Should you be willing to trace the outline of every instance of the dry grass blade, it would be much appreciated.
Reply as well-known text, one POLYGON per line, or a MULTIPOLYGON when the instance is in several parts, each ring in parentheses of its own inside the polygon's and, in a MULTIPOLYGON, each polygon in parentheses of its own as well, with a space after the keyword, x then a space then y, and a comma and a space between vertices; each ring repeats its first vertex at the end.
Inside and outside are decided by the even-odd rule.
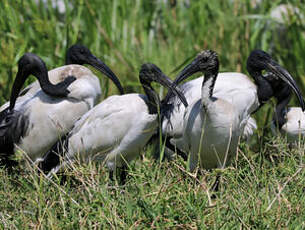
POLYGON ((272 206, 277 199, 280 199, 281 194, 290 181, 296 177, 302 170, 304 170, 305 167, 303 166, 299 168, 293 175, 289 177, 283 185, 284 186, 281 186, 278 192, 275 197, 270 203, 268 207, 267 207, 265 211, 268 212, 272 207, 272 206))

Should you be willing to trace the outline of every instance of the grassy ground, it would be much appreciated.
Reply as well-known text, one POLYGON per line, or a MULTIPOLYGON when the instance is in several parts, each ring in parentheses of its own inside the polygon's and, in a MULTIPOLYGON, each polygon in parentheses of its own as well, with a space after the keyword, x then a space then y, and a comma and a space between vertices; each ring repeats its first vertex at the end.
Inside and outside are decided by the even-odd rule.
POLYGON ((120 228, 124 229, 145 228, 198 228, 229 229, 254 228, 261 229, 276 228, 305 229, 304 196, 305 188, 304 151, 296 149, 289 150, 282 140, 276 139, 266 143, 260 153, 253 153, 244 146, 240 150, 237 159, 232 165, 222 171, 202 172, 204 176, 198 177, 187 172, 185 163, 180 159, 160 164, 154 161, 147 150, 143 159, 132 162, 129 169, 128 183, 124 186, 120 186, 108 180, 107 171, 98 165, 83 166, 76 166, 67 172, 68 178, 63 185, 55 178, 50 181, 38 175, 34 169, 26 171, 24 166, 20 174, 9 176, 5 170, 0 170, 1 225, 6 228, 43 228, 47 226, 52 229, 99 228, 120 228), (215 193, 216 199, 211 198, 212 194, 210 190, 217 173, 221 173, 221 184, 219 192, 215 193))
MULTIPOLYGON (((119 186, 115 183, 109 182, 106 169, 99 165, 79 166, 68 171, 69 176, 65 184, 61 184, 56 178, 50 181, 38 175, 35 168, 20 166, 20 172, 9 176, 7 170, 1 169, 0 194, 0 224, 2 228, 102 228, 204 228, 225 229, 256 228, 260 229, 273 228, 305 229, 305 196, 304 145, 290 149, 283 138, 272 138, 268 127, 272 115, 273 103, 269 104, 255 115, 260 128, 250 145, 242 143, 236 161, 229 167, 221 172, 222 180, 220 191, 216 193, 216 199, 211 199, 210 187, 220 171, 204 172, 197 178, 186 171, 186 164, 179 158, 171 162, 153 162, 150 146, 143 153, 143 159, 132 162, 129 169, 129 180, 125 186, 119 186)), ((120 0, 106 1, 65 1, 67 13, 63 14, 52 8, 52 1, 37 5, 34 0, 1 0, 0 5, 0 104, 8 100, 11 86, 17 70, 17 60, 25 52, 33 52, 42 57, 50 69, 64 64, 65 49, 75 42, 80 42, 88 46, 91 50, 114 70, 128 92, 142 91, 138 79, 138 70, 141 64, 148 61, 156 64, 173 78, 177 70, 200 50, 209 48, 219 52, 221 71, 241 71, 246 73, 245 61, 250 51, 255 48, 264 49, 290 71, 305 93, 305 44, 304 24, 305 6, 301 1, 288 1, 299 8, 300 14, 290 15, 284 24, 280 24, 269 15, 282 1, 265 1, 258 7, 253 6, 251 2, 246 0, 224 1, 191 1, 190 5, 181 1, 167 1, 173 4, 162 1, 126 1, 120 0)), ((113 85, 100 76, 105 96, 118 93, 113 85)), ((162 87, 159 95, 164 94, 162 87)))

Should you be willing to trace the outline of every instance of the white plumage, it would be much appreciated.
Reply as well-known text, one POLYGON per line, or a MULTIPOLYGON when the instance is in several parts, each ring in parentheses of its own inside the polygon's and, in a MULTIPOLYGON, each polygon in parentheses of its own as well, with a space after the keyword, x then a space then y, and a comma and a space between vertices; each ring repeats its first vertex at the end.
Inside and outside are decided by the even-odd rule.
MULTIPOLYGON (((243 122, 245 122, 247 128, 244 137, 247 138, 253 133, 253 129, 256 129, 256 123, 254 119, 250 118, 250 114, 257 108, 258 108, 259 104, 257 96, 256 85, 249 79, 247 75, 241 73, 235 72, 228 72, 224 73, 219 73, 214 88, 213 95, 218 98, 226 100, 235 105, 236 108, 241 110, 240 113, 243 114, 243 122)), ((180 106, 181 102, 175 97, 171 97, 169 103, 172 104, 173 108, 168 117, 164 117, 162 125, 162 131, 165 136, 178 137, 182 137, 182 130, 183 126, 182 123, 185 111, 185 106, 180 106)), ((201 88, 204 77, 200 77, 193 80, 187 82, 178 87, 181 89, 189 104, 193 104, 201 98, 201 88)))
POLYGON ((305 114, 300 107, 289 107, 286 114, 285 115, 287 122, 282 126, 281 131, 283 134, 287 135, 287 141, 292 143, 293 142, 297 142, 300 140, 304 140, 305 134, 305 114))
MULTIPOLYGON (((287 142, 295 144, 305 139, 305 112, 299 107, 289 107, 283 114, 284 118, 284 122, 281 126, 279 130, 281 134, 287 138, 287 142)), ((278 135, 278 126, 275 120, 273 120, 271 124, 271 128, 274 135, 278 135)))
POLYGON ((241 122, 240 117, 233 104, 215 97, 212 97, 210 103, 205 102, 206 109, 204 109, 201 100, 191 105, 186 111, 184 121, 182 142, 183 142, 186 152, 190 152, 190 170, 193 171, 196 167, 199 161, 201 167, 206 169, 217 168, 224 168, 226 165, 236 153, 241 128, 240 125, 241 122))
POLYGON ((157 108, 159 101, 157 94, 150 85, 153 80, 169 88, 182 99, 184 104, 186 104, 184 97, 171 86, 171 82, 154 64, 144 64, 141 69, 140 74, 140 80, 143 86, 146 95, 136 94, 128 94, 120 96, 111 96, 88 112, 77 122, 72 130, 67 137, 63 146, 66 148, 66 152, 63 163, 58 165, 54 168, 49 165, 50 159, 54 158, 54 152, 62 148, 60 143, 46 155, 44 163, 42 167, 44 171, 53 168, 52 172, 56 172, 66 164, 75 160, 77 156, 86 161, 93 160, 104 161, 112 173, 116 167, 126 167, 126 163, 138 156, 141 150, 156 131, 158 126, 158 119, 157 108))
MULTIPOLYGON (((72 76, 76 78, 78 82, 74 82, 67 88, 69 91, 68 98, 79 100, 77 99, 84 100, 91 108, 96 103, 99 98, 101 94, 99 79, 93 74, 91 70, 87 68, 80 65, 67 65, 65 66, 59 67, 49 71, 48 74, 49 79, 52 84, 57 84, 65 80, 68 76, 72 76)), ((32 100, 38 92, 43 93, 45 98, 49 96, 41 89, 39 81, 35 81, 23 90, 25 93, 17 98, 15 107, 16 109, 23 105, 28 104, 28 101, 32 100)), ((2 111, 8 107, 10 102, 6 102, 5 104, 0 107, 0 111, 2 111)), ((42 101, 52 101, 48 98, 46 99, 42 99, 42 101)), ((51 95, 49 97, 55 99, 51 95)))
MULTIPOLYGON (((273 96, 277 96, 278 91, 282 91, 283 87, 293 90, 297 95, 300 102, 303 103, 301 99, 300 92, 295 82, 285 69, 281 67, 266 53, 260 50, 254 50, 250 55, 247 61, 247 70, 254 79, 253 83, 246 75, 239 73, 219 73, 213 91, 213 96, 219 99, 226 101, 235 107, 235 111, 239 117, 239 132, 242 133, 242 138, 247 139, 252 135, 257 126, 255 121, 250 115, 256 111, 273 96), (264 76, 261 74, 262 70, 266 70, 273 74, 264 76)), ((166 153, 171 158, 173 154, 173 146, 177 146, 179 152, 181 145, 181 138, 184 132, 183 129, 184 116, 187 116, 184 108, 179 106, 179 103, 174 96, 168 94, 163 103, 168 107, 165 111, 162 126, 162 135, 170 139, 171 146, 167 146, 166 153)), ((194 104, 201 99, 201 88, 204 77, 201 77, 181 85, 181 88, 190 104, 194 104)), ((200 60, 197 60, 188 66, 191 74, 195 73, 201 70, 200 64, 200 60)), ((181 72, 174 82, 178 84, 186 78, 181 72)), ((184 154, 179 153, 183 156, 184 154)))
POLYGON ((210 50, 199 53, 194 62, 183 70, 181 76, 187 76, 191 75, 194 63, 201 62, 201 70, 205 72, 205 78, 202 84, 201 95, 201 99, 195 101, 186 108, 183 123, 182 138, 173 138, 171 141, 186 152, 190 154, 190 170, 193 171, 199 162, 200 166, 207 169, 219 167, 224 167, 236 153, 239 138, 243 127, 240 127, 242 123, 242 115, 238 109, 231 102, 212 96, 214 86, 218 72, 218 59, 216 53, 210 50))
MULTIPOLYGON (((46 94, 39 88, 34 85, 33 91, 26 95, 27 98, 21 103, 16 104, 15 109, 23 114, 28 120, 28 129, 26 133, 16 145, 26 153, 34 162, 38 159, 48 150, 52 147, 59 137, 71 130, 75 122, 95 105, 101 93, 101 91, 98 78, 88 69, 79 65, 70 65, 57 68, 48 72, 48 76, 54 76, 50 78, 59 80, 59 76, 65 76, 68 72, 77 79, 67 88, 70 92, 66 98, 55 98, 46 94), (32 97, 28 95, 32 93, 32 97)), ((53 83, 57 83, 55 80, 53 83)))
MULTIPOLYGON (((254 50, 250 55, 247 61, 247 67, 250 74, 255 80, 255 85, 244 75, 240 75, 237 79, 234 75, 226 81, 219 81, 219 92, 217 97, 213 87, 218 84, 216 79, 218 72, 218 59, 216 53, 212 51, 204 51, 199 54, 192 63, 185 67, 176 79, 174 83, 178 83, 195 73, 201 71, 206 74, 202 83, 201 94, 200 98, 196 100, 192 99, 188 101, 193 101, 187 109, 186 109, 182 120, 178 117, 175 124, 178 126, 183 124, 182 130, 179 130, 180 134, 175 136, 175 129, 171 134, 170 143, 186 153, 190 152, 190 167, 193 171, 199 159, 201 167, 205 168, 224 167, 236 153, 239 138, 245 133, 251 133, 253 130, 248 128, 256 125, 250 117, 251 113, 255 112, 261 105, 265 103, 273 96, 281 100, 280 105, 284 102, 288 100, 285 96, 286 90, 292 88, 303 107, 304 105, 300 92, 295 82, 288 72, 280 66, 266 53, 259 50, 254 50), (269 75, 263 76, 261 72, 266 69, 278 77, 275 78, 269 75), (285 94, 278 94, 283 91, 285 94), (180 119, 180 125, 177 120, 180 119), (233 79, 231 83, 229 79, 233 79)), ((165 102, 169 108, 165 115, 169 114, 170 119, 167 124, 172 121, 170 116, 174 114, 172 111, 177 111, 177 106, 171 107, 171 99, 165 102)), ((183 88, 187 92, 192 91, 192 87, 188 87, 187 82, 183 88)), ((198 96, 198 93, 191 92, 185 95, 198 96)), ((199 83, 193 85, 193 89, 197 89, 199 83)))
MULTIPOLYGON (((32 161, 38 161, 46 151, 50 149, 58 139, 72 129, 75 122, 95 105, 101 93, 99 79, 87 68, 80 65, 67 65, 52 70, 48 72, 43 62, 38 56, 31 54, 25 54, 19 62, 19 72, 23 74, 22 77, 16 78, 13 88, 9 109, 7 109, 7 104, 2 107, 1 115, 5 117, 8 112, 8 117, 14 116, 12 121, 1 120, 0 141, 5 147, 0 150, 6 156, 14 154, 16 147, 25 152, 32 161), (15 101, 25 79, 25 78, 31 74, 35 75, 40 80, 33 83, 25 90, 25 94, 17 99, 16 105, 15 101), (21 130, 16 133, 16 129, 21 130)), ((92 65, 101 71, 114 81, 122 93, 122 88, 117 78, 111 70, 102 62, 92 55, 90 51, 85 47, 77 45, 70 48, 67 56, 72 55, 66 62, 72 61, 80 64, 87 63, 92 65)))
POLYGON ((125 159, 128 162, 140 154, 139 153, 149 139, 155 132, 158 125, 157 114, 149 114, 147 104, 147 99, 144 95, 138 94, 128 94, 120 96, 112 96, 108 98, 88 112, 76 123, 74 129, 70 132, 68 142, 68 151, 66 156, 69 160, 74 159, 79 153, 82 158, 89 160, 94 160, 105 161, 109 169, 113 171, 117 167, 122 167, 125 159))

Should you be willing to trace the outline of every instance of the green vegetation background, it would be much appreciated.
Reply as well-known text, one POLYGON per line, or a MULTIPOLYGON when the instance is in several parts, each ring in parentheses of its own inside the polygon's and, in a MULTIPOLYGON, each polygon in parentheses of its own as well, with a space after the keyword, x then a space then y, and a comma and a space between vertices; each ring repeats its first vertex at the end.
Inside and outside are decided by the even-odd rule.
MULTIPOLYGON (((56 1, 12 0, 0 0, 0 105, 8 100, 13 80, 17 71, 17 62, 24 52, 33 52, 43 58, 49 69, 64 65, 65 50, 71 45, 78 42, 88 46, 92 52, 113 69, 128 92, 142 92, 138 79, 138 71, 141 64, 145 62, 155 63, 172 78, 182 66, 203 49, 212 49, 218 52, 222 71, 238 71, 246 73, 246 60, 251 50, 258 48, 268 52, 291 73, 305 94, 305 1, 263 1, 256 6, 251 0, 222 1, 194 0, 187 1, 137 0, 91 0, 65 1, 66 13, 61 13, 51 5, 56 1), (288 2, 299 9, 299 14, 289 14, 281 24, 271 17, 271 13, 279 4, 288 2)), ((283 139, 270 137, 268 129, 273 109, 274 101, 255 115, 260 128, 253 146, 249 149, 248 145, 242 144, 238 159, 234 164, 223 172, 222 186, 216 200, 209 200, 209 187, 215 178, 216 172, 205 172, 204 176, 197 179, 185 171, 185 163, 178 159, 173 162, 163 162, 159 164, 153 162, 148 148, 143 159, 131 163, 129 181, 125 187, 116 184, 108 185, 107 170, 98 166, 79 167, 71 172, 73 178, 63 186, 57 180, 51 182, 42 177, 37 176, 35 169, 11 176, 5 170, 1 170, 0 195, 0 223, 3 228, 43 228, 47 226, 52 229, 69 228, 173 228, 196 228, 235 229, 255 227, 260 228, 305 228, 304 167, 304 146, 290 149, 283 139)), ((115 86, 99 74, 105 97, 117 93, 115 86)), ((165 94, 160 88, 160 95, 165 94)), ((31 78, 27 83, 35 79, 31 78)))

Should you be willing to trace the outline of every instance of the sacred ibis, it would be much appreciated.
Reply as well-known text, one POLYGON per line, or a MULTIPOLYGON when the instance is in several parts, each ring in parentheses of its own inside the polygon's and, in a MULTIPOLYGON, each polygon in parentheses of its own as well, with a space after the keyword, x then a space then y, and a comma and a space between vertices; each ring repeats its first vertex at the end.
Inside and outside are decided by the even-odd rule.
MULTIPOLYGON (((291 89, 287 85, 283 85, 280 81, 278 84, 274 84, 275 97, 277 100, 277 102, 273 119, 271 127, 274 134, 276 134, 276 131, 279 131, 286 136, 289 143, 295 143, 299 141, 304 139, 305 135, 305 118, 304 107, 288 107, 289 102, 292 94, 291 89)), ((274 74, 268 73, 270 79, 277 80, 277 78, 274 74)))
POLYGON ((201 91, 201 99, 193 102, 186 108, 184 116, 182 132, 182 137, 178 139, 173 139, 176 141, 176 145, 185 150, 185 152, 190 152, 190 170, 193 171, 197 165, 199 159, 200 167, 208 169, 219 167, 224 167, 236 152, 239 138, 242 131, 240 128, 241 120, 239 112, 230 100, 226 100, 213 96, 213 91, 217 76, 218 75, 219 63, 217 55, 214 51, 207 50, 198 54, 194 61, 183 70, 177 79, 186 78, 199 70, 204 73, 204 78, 201 91))
MULTIPOLYGON (((52 147, 59 137, 71 130, 75 122, 95 105, 101 93, 100 85, 98 79, 89 69, 79 65, 67 65, 52 70, 48 72, 44 62, 37 56, 33 54, 25 54, 18 63, 19 70, 14 84, 11 96, 10 106, 1 111, 0 116, 1 131, 0 136, 0 152, 6 159, 15 152, 16 149, 20 149, 27 154, 30 159, 34 162, 39 161, 44 153, 52 147), (39 83, 35 82, 29 87, 27 92, 16 103, 16 99, 25 80, 31 73, 39 79, 39 83), (64 93, 62 87, 65 86, 64 93)), ((122 87, 114 73, 101 61, 90 53, 86 62, 97 68, 114 81, 122 94, 123 92, 122 87)), ((68 60, 77 61, 81 64, 86 60, 87 50, 82 47, 72 47, 72 51, 68 52, 68 60)))
MULTIPOLYGON (((253 50, 249 56, 247 62, 247 68, 250 75, 254 80, 253 82, 244 74, 231 72, 225 73, 219 73, 214 87, 213 96, 232 103, 236 108, 242 119, 240 124, 243 129, 241 132, 244 138, 246 138, 253 134, 253 131, 256 127, 256 121, 249 116, 254 113, 274 95, 274 86, 278 84, 279 81, 293 89, 295 93, 296 93, 301 104, 303 104, 303 100, 301 100, 301 94, 292 77, 288 74, 286 70, 281 67, 266 53, 260 50, 253 50), (261 71, 266 70, 278 77, 276 81, 262 76, 261 71)), ((187 156, 177 148, 175 149, 175 143, 174 139, 178 139, 182 137, 183 133, 183 120, 185 112, 185 108, 180 106, 180 102, 169 92, 163 101, 163 105, 165 109, 162 125, 162 133, 166 138, 167 154, 171 156, 176 151, 186 159, 187 156)), ((197 101, 201 98, 201 88, 204 77, 200 77, 183 84, 180 88, 183 92, 189 104, 191 104, 197 101)), ((179 75, 173 83, 178 84, 186 78, 179 75)), ((200 66, 198 63, 198 68, 192 71, 199 71, 200 66)))
POLYGON ((8 158, 8 156, 13 154, 15 148, 14 144, 19 142, 21 138, 28 134, 28 129, 33 129, 33 124, 30 124, 29 118, 30 114, 27 113, 21 109, 15 109, 16 100, 21 89, 24 83, 28 76, 32 74, 38 79, 43 91, 48 95, 60 98, 61 97, 66 97, 69 92, 68 87, 77 79, 72 76, 67 77, 64 81, 54 85, 49 81, 45 65, 39 57, 31 53, 26 53, 19 59, 18 64, 18 71, 12 89, 9 106, 0 113, 0 153, 2 153, 2 157, 4 157, 3 162, 11 162, 8 158))
MULTIPOLYGON (((258 108, 269 100, 272 96, 277 95, 274 91, 277 88, 273 79, 265 78, 261 75, 262 70, 267 70, 278 77, 277 81, 283 81, 291 87, 296 94, 301 105, 305 106, 299 90, 293 78, 266 53, 260 50, 254 50, 250 55, 247 61, 247 67, 248 71, 253 78, 257 87, 252 88, 250 92, 247 86, 244 90, 239 84, 236 89, 233 85, 228 84, 223 89, 226 93, 227 87, 231 87, 231 91, 236 93, 221 97, 214 96, 214 88, 218 71, 218 59, 216 53, 212 51, 204 51, 199 54, 191 64, 184 68, 175 81, 176 84, 180 82, 195 73, 201 71, 205 74, 201 89, 201 96, 196 100, 186 97, 190 104, 184 113, 184 118, 179 121, 183 123, 181 135, 170 139, 171 143, 186 152, 191 152, 191 169, 193 170, 197 164, 198 158, 198 153, 200 153, 200 165, 205 168, 223 167, 236 152, 238 140, 241 135, 251 113, 255 112, 258 108)), ((246 78, 245 86, 250 80, 246 78)), ((232 75, 232 82, 235 82, 232 75)))
MULTIPOLYGON (((153 64, 143 64, 139 74, 139 79, 145 93, 145 95, 135 93, 109 97, 82 116, 80 120, 75 123, 74 127, 68 135, 66 139, 61 142, 60 141, 47 153, 45 158, 41 165, 42 170, 46 172, 50 171, 48 175, 55 173, 66 165, 71 163, 76 160, 77 156, 86 161, 96 160, 105 162, 111 174, 117 168, 122 168, 126 167, 126 163, 138 156, 141 150, 156 131, 159 123, 158 114, 158 108, 160 104, 158 95, 151 86, 151 82, 156 82, 166 87, 181 99, 182 103, 187 106, 186 98, 174 87, 172 87, 172 82, 169 78, 165 76, 159 68, 153 64), (60 162, 58 154, 63 153, 63 161, 60 162)), ((125 170, 121 170, 121 178, 123 182, 125 178, 125 170)))

